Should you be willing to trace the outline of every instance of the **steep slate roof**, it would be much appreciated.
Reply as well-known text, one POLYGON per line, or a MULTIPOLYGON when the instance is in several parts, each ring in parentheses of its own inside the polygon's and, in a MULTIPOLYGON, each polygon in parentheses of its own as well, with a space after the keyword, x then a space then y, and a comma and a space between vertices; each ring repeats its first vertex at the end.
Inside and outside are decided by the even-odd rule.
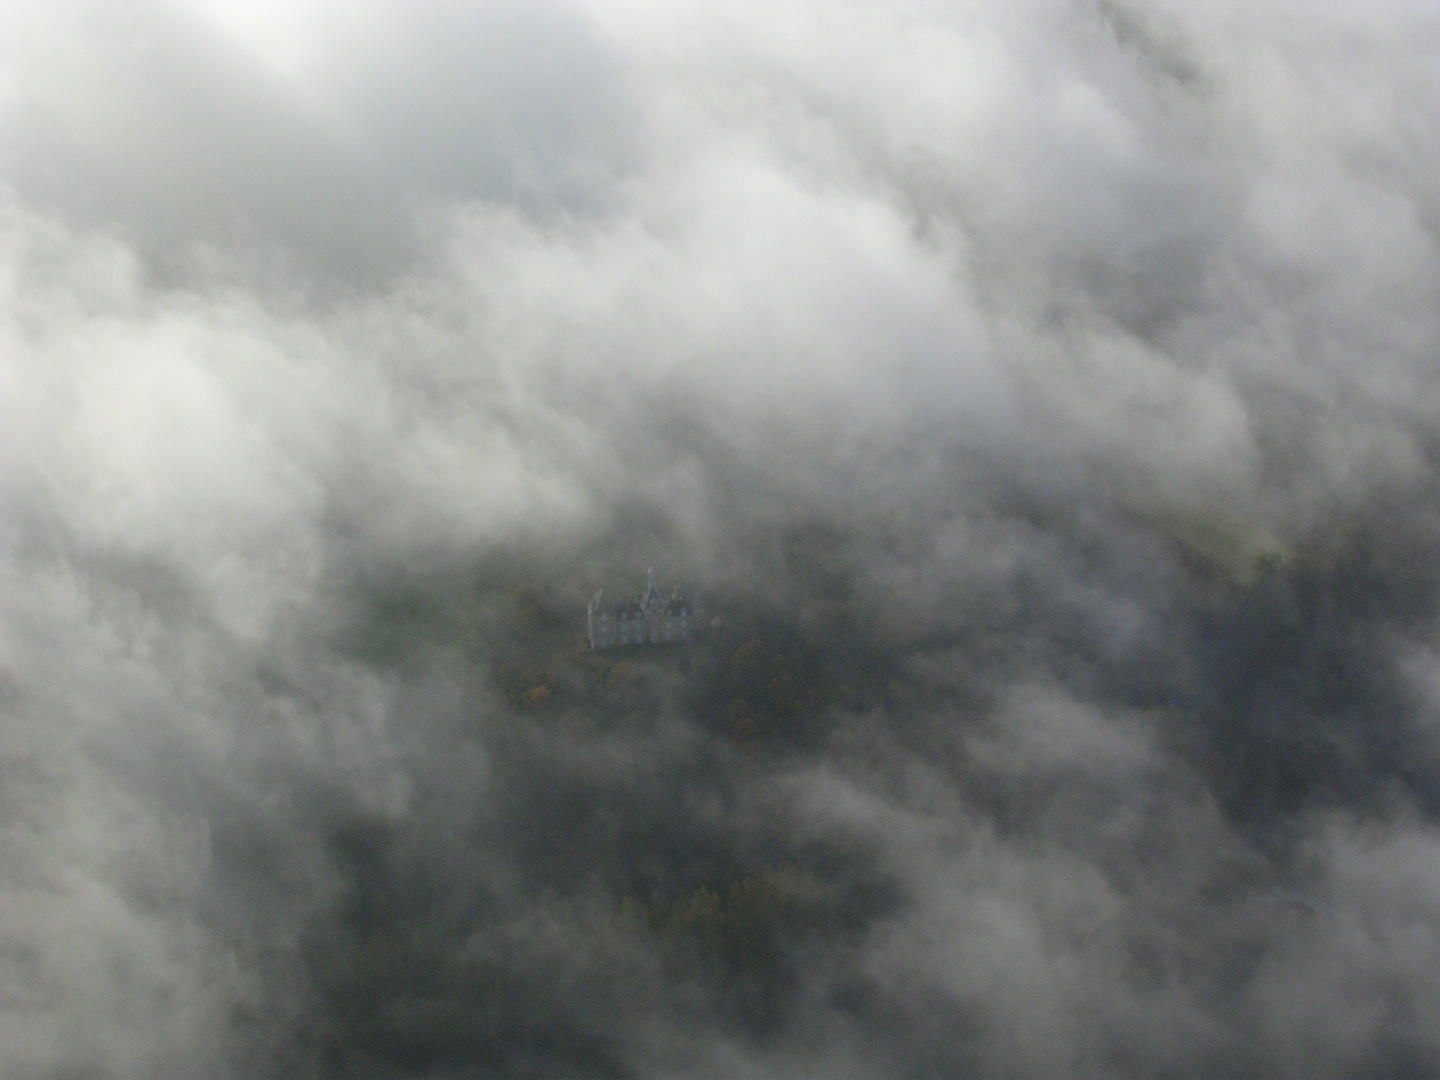
POLYGON ((662 597, 655 580, 654 571, 652 567, 647 574, 647 586, 640 600, 622 601, 604 600, 603 590, 597 592, 592 602, 592 609, 596 615, 618 618, 642 618, 646 609, 652 605, 665 615, 684 615, 693 614, 693 606, 691 602, 680 596, 677 589, 668 600, 662 597))

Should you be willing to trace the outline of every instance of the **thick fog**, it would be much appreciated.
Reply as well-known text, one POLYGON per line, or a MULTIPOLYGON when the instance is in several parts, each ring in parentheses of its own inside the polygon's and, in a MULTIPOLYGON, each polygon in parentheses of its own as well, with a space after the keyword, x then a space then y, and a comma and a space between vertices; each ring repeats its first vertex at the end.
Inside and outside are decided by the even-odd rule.
POLYGON ((459 3, 16 2, 0 13, 0 1073, 21 1080, 181 1078, 1415 1078, 1440 1075, 1440 22, 1429 3, 525 0, 459 3), (699 599, 707 631, 693 645, 587 650, 588 598, 639 595, 648 569, 699 599))

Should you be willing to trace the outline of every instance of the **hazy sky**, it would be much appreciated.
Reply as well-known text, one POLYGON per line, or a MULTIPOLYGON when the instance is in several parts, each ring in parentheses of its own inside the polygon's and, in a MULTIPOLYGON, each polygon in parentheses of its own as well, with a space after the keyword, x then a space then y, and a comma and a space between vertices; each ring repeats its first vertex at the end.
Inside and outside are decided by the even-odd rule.
POLYGON ((638 1077, 1415 1077, 1440 1073, 1440 13, 1432 3, 848 0, 351 3, 10 1, 0 6, 0 1073, 12 1078, 633 1076, 638 1077), (809 742, 746 757, 674 672, 651 671, 626 726, 517 708, 504 686, 523 665, 525 596, 572 638, 593 588, 637 588, 648 564, 826 673, 863 672, 864 693, 812 699, 809 742), (632 893, 652 905, 792 864, 819 881, 846 930, 797 944, 760 1020, 734 993, 667 968, 664 944, 615 913, 632 893))

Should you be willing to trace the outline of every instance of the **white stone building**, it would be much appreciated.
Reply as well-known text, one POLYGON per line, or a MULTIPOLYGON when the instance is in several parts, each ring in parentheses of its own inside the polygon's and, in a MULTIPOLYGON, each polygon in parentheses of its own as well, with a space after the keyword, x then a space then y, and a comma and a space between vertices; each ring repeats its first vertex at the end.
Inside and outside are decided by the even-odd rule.
POLYGON ((652 567, 647 574, 647 586, 639 601, 606 602, 602 590, 598 591, 587 606, 587 626, 592 650, 625 645, 659 644, 668 642, 693 640, 700 628, 698 610, 693 601, 682 598, 676 588, 668 600, 663 599, 656 584, 654 571, 652 567))

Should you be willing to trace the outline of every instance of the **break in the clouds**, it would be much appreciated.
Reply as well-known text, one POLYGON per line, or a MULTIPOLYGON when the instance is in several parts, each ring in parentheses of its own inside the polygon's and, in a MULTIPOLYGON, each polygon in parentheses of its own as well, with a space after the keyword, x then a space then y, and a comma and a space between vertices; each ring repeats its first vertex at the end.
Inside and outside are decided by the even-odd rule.
POLYGON ((663 3, 233 4, 9 4, 0 15, 0 1069, 13 1077, 1416 1077, 1440 1073, 1440 476, 1440 22, 1426 4, 663 3), (585 600, 639 590, 646 567, 700 595, 709 629, 694 646, 591 654, 584 647, 585 600))

